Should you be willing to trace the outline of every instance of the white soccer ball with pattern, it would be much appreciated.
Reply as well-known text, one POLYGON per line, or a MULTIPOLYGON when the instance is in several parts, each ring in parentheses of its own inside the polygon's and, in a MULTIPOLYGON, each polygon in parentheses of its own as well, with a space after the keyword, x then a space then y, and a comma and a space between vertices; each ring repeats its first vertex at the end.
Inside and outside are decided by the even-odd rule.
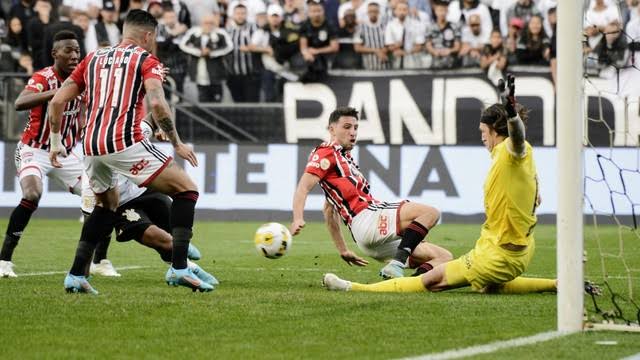
POLYGON ((254 240, 257 251, 264 256, 271 259, 276 259, 282 257, 287 253, 291 246, 292 237, 287 227, 278 223, 268 223, 260 226, 257 230, 255 234, 254 240))

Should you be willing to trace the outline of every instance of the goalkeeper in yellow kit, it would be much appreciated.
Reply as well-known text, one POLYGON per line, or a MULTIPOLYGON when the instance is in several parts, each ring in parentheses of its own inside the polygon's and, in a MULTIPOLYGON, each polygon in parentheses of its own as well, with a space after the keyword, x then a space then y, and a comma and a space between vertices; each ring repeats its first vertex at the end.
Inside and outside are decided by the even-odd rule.
POLYGON ((509 74, 506 85, 502 79, 498 86, 503 104, 494 104, 483 111, 479 127, 483 143, 491 154, 492 164, 484 184, 484 199, 486 219, 474 249, 454 260, 439 265, 418 277, 403 277, 372 284, 361 284, 341 279, 333 274, 324 274, 324 285, 330 290, 384 292, 403 292, 440 291, 468 286, 479 292, 522 293, 556 291, 556 281, 552 279, 541 279, 518 277, 526 270, 534 253, 535 245, 533 233, 537 219, 535 213, 538 202, 538 184, 532 146, 525 140, 525 123, 528 112, 515 101, 515 78, 509 74))

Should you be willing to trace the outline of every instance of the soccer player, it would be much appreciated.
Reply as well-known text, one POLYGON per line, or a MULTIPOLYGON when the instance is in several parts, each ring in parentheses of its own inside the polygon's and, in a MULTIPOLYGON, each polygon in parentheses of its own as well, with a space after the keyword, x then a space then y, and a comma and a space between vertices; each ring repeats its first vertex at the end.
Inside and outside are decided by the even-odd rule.
POLYGON ((439 220, 439 211, 431 206, 405 201, 391 203, 379 201, 371 195, 369 184, 360 171, 350 152, 356 144, 358 125, 358 111, 349 107, 341 107, 331 113, 328 128, 331 138, 329 142, 321 144, 312 151, 304 172, 299 181, 293 200, 293 221, 291 225, 291 233, 296 236, 305 227, 304 214, 304 206, 309 192, 319 183, 326 196, 323 212, 329 232, 343 260, 352 265, 364 266, 369 263, 348 249, 339 227, 339 216, 350 230, 357 245, 364 253, 380 261, 390 261, 379 273, 384 278, 404 277, 403 271, 407 263, 411 269, 421 265, 421 271, 427 271, 441 263, 449 260, 453 257, 447 250, 423 241, 428 232, 439 220))
POLYGON ((96 195, 99 204, 84 224, 73 264, 63 284, 67 292, 81 292, 97 294, 84 275, 98 241, 111 233, 118 218, 116 211, 119 203, 116 185, 117 175, 123 175, 139 186, 146 187, 173 197, 171 208, 171 228, 173 241, 172 264, 165 277, 168 284, 174 286, 180 285, 205 292, 213 290, 213 286, 199 279, 187 265, 188 246, 191 239, 195 205, 199 195, 196 186, 183 169, 143 137, 140 124, 144 115, 142 108, 144 96, 148 97, 153 117, 173 146, 176 154, 187 161, 193 166, 197 166, 197 160, 192 148, 184 144, 180 139, 172 121, 169 107, 165 99, 162 84, 163 65, 150 52, 155 46, 157 22, 147 11, 131 10, 125 19, 123 31, 123 41, 116 46, 97 50, 87 55, 70 76, 50 103, 51 138, 50 159, 54 166, 59 167, 58 156, 64 157, 66 151, 60 142, 60 119, 64 105, 86 89, 88 94, 87 125, 83 145, 85 156, 85 168, 93 191, 96 195))
POLYGON ((54 36, 52 49, 53 65, 38 71, 30 78, 25 88, 19 95, 15 102, 15 106, 18 111, 30 109, 28 122, 16 150, 16 166, 22 192, 22 199, 11 215, 0 254, 0 277, 16 277, 13 267, 12 256, 21 236, 38 204, 43 192, 42 176, 46 176, 60 183, 73 194, 80 195, 80 180, 83 168, 81 160, 72 150, 76 143, 81 128, 80 119, 80 101, 75 97, 64 106, 64 114, 60 122, 59 145, 70 155, 61 160, 63 168, 56 168, 51 165, 48 158, 48 152, 50 144, 49 125, 46 120, 47 112, 47 104, 58 90, 63 82, 77 66, 80 59, 80 47, 74 33, 69 31, 61 31, 54 36))
POLYGON ((535 210, 539 204, 537 174, 533 156, 533 148, 525 139, 526 109, 515 102, 515 78, 509 74, 506 85, 502 79, 498 86, 503 100, 501 104, 495 104, 484 110, 481 116, 479 127, 483 144, 491 152, 492 164, 484 184, 484 189, 486 220, 482 227, 480 237, 471 251, 456 259, 440 265, 418 277, 393 279, 373 284, 363 284, 347 281, 329 273, 324 275, 324 284, 329 290, 387 292, 434 292, 468 286, 479 292, 522 293, 556 291, 556 280, 518 277, 526 270, 533 255, 535 244, 533 231, 537 221, 535 210))

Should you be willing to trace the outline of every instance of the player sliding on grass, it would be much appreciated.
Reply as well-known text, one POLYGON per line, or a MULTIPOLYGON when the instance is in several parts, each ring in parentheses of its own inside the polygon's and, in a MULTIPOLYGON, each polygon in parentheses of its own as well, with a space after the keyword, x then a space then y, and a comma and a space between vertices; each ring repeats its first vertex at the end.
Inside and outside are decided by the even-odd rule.
POLYGON ((81 101, 74 99, 66 104, 62 121, 62 130, 59 141, 70 155, 62 160, 63 168, 54 168, 48 160, 49 138, 49 125, 46 118, 48 101, 55 95, 64 80, 68 77, 78 64, 80 55, 80 48, 75 33, 67 31, 55 33, 52 52, 55 64, 38 71, 30 78, 25 88, 19 95, 15 102, 16 110, 20 111, 30 109, 29 120, 16 149, 15 160, 23 198, 11 214, 0 254, 0 277, 16 277, 13 267, 12 259, 13 253, 32 215, 36 210, 43 191, 42 177, 46 176, 60 183, 73 194, 80 195, 80 180, 83 168, 81 158, 71 151, 78 140, 81 127, 80 115, 81 101))
POLYGON ((96 243, 112 232, 118 217, 115 211, 119 205, 118 192, 114 185, 118 174, 126 177, 139 186, 147 187, 172 196, 171 227, 173 241, 172 264, 164 278, 169 285, 189 287, 194 290, 211 291, 214 287, 200 280, 187 265, 188 246, 191 239, 195 205, 199 196, 196 186, 183 169, 178 166, 166 155, 147 140, 141 133, 140 124, 144 115, 142 107, 145 94, 148 98, 154 119, 172 144, 176 154, 187 161, 193 166, 197 166, 197 158, 191 147, 182 143, 175 128, 162 86, 163 66, 155 56, 150 53, 155 47, 157 21, 147 11, 133 10, 128 13, 124 23, 122 42, 116 46, 97 50, 87 55, 61 87, 50 103, 49 119, 51 127, 50 161, 54 166, 59 167, 58 156, 64 157, 66 152, 60 141, 60 122, 65 104, 86 90, 88 98, 86 133, 84 137, 85 167, 92 188, 98 199, 98 205, 84 224, 73 265, 65 279, 64 286, 67 291, 96 293, 85 277, 85 270, 92 258, 96 243))
POLYGON ((442 263, 452 259, 451 253, 443 248, 423 241, 428 232, 439 220, 439 210, 427 205, 405 201, 393 203, 382 202, 371 196, 369 183, 364 177, 350 152, 356 144, 358 127, 358 111, 347 106, 335 110, 330 115, 328 128, 330 135, 330 141, 315 148, 311 153, 303 175, 300 179, 293 201, 293 221, 291 225, 291 234, 298 235, 305 225, 304 216, 304 206, 309 192, 319 183, 325 194, 326 200, 323 211, 327 227, 335 245, 344 261, 351 265, 366 266, 368 262, 349 250, 342 235, 339 224, 339 216, 350 230, 355 242, 363 252, 377 260, 390 262, 379 272, 383 278, 402 277, 406 264, 411 268, 419 267, 418 272, 425 272, 442 263))
POLYGON ((503 104, 495 104, 484 110, 481 116, 479 127, 483 144, 491 152, 492 164, 484 184, 484 191, 486 219, 474 249, 459 258, 440 265, 419 277, 394 279, 373 284, 362 284, 344 280, 331 273, 324 275, 324 285, 330 290, 384 292, 406 292, 439 291, 468 286, 479 292, 522 293, 556 291, 556 281, 552 279, 538 279, 518 277, 526 270, 534 253, 534 229, 537 219, 535 213, 538 202, 538 185, 532 147, 525 139, 525 123, 528 112, 515 101, 515 78, 509 74, 506 87, 503 81, 498 85, 503 104))

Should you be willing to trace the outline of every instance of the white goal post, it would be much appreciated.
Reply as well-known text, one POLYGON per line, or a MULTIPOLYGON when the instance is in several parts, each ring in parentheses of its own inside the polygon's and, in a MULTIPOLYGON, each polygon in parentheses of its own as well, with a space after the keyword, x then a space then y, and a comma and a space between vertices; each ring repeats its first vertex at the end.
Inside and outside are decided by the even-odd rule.
POLYGON ((584 289, 583 280, 583 179, 584 169, 583 154, 584 94, 583 83, 582 38, 583 8, 584 0, 558 0, 557 15, 557 111, 556 116, 558 159, 557 261, 558 286, 557 307, 557 320, 558 332, 574 332, 583 330, 584 289))

